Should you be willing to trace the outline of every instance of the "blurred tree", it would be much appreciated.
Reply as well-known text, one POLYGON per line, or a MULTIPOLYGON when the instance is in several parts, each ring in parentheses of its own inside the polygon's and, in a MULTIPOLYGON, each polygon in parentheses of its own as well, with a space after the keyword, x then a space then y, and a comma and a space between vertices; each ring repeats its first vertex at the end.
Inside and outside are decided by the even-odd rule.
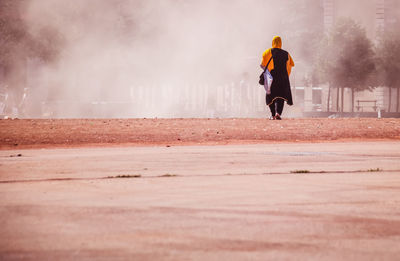
POLYGON ((14 97, 20 97, 26 84, 26 63, 28 58, 38 58, 44 62, 51 62, 56 59, 60 51, 63 42, 60 33, 52 29, 51 25, 35 28, 34 34, 30 29, 35 25, 29 22, 29 26, 24 16, 26 9, 31 0, 0 0, 0 63, 0 67, 4 73, 4 78, 3 80, 14 97))
POLYGON ((378 85, 382 85, 388 87, 389 95, 388 112, 392 111, 391 110, 392 88, 397 88, 396 108, 396 112, 399 112, 400 88, 400 33, 395 31, 389 32, 384 32, 379 39, 376 46, 376 50, 378 70, 378 85))
POLYGON ((282 5, 282 10, 278 10, 285 15, 285 19, 281 20, 284 35, 287 35, 287 39, 285 39, 285 45, 287 45, 291 52, 297 56, 295 60, 299 60, 307 65, 311 67, 315 54, 315 49, 317 46, 323 35, 323 8, 320 0, 287 0, 282 5))
POLYGON ((375 70, 375 65, 374 61, 375 57, 371 40, 367 38, 365 30, 353 20, 348 18, 341 18, 334 26, 320 43, 317 52, 317 58, 314 64, 314 74, 316 79, 321 82, 325 82, 329 84, 329 88, 333 87, 337 88, 337 110, 339 110, 338 105, 339 96, 341 96, 341 102, 340 111, 343 111, 344 88, 350 88, 352 92, 352 113, 354 110, 354 93, 359 91, 370 90, 374 89, 371 77, 375 70), (338 94, 341 89, 341 95, 338 94))

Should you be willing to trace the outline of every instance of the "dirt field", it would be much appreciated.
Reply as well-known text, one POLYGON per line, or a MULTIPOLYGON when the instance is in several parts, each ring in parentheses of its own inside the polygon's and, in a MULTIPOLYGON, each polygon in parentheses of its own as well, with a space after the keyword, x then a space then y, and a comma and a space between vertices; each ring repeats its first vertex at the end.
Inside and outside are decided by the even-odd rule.
POLYGON ((264 119, 72 119, 68 120, 0 120, 0 244, 0 260, 293 260, 397 260, 400 253, 398 246, 400 238, 400 119, 290 119, 279 121, 271 121, 264 119))
POLYGON ((272 121, 265 119, 245 119, 240 118, 236 119, 65 119, 21 120, 17 119, 0 120, 0 148, 4 149, 17 148, 44 147, 98 146, 121 145, 182 145, 205 144, 214 145, 252 143, 290 142, 316 142, 346 140, 384 140, 391 139, 400 140, 400 119, 374 119, 368 118, 332 119, 285 119, 281 121, 272 121))
POLYGON ((291 260, 398 260, 400 233, 400 141, 379 141, 312 143, 300 142, 244 145, 200 146, 124 146, 54 149, 0 150, 0 256, 0 260, 291 260))

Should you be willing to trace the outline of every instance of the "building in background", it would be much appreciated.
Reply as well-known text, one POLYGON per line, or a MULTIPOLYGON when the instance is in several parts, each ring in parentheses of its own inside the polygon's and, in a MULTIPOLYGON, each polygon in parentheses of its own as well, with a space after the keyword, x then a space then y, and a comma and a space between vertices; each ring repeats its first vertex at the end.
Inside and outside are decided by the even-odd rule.
MULTIPOLYGON (((320 6, 322 7, 323 19, 323 32, 327 33, 339 18, 346 17, 350 17, 362 26, 365 30, 368 38, 375 42, 381 34, 387 31, 391 31, 400 30, 400 0, 377 0, 367 1, 345 0, 320 0, 320 6)), ((329 109, 327 100, 328 94, 327 86, 312 86, 301 80, 302 77, 296 71, 295 98, 304 112, 317 111, 335 111, 338 100, 335 92, 331 92, 329 104, 329 109)), ((385 111, 394 111, 394 106, 396 105, 395 96, 390 104, 389 101, 388 87, 379 87, 371 91, 357 92, 355 95, 354 112, 371 112, 380 110, 385 111), (391 103, 391 109, 388 108, 391 103)), ((351 104, 351 89, 345 88, 343 111, 352 111, 351 104)), ((300 68, 300 74, 304 73, 300 68)))
POLYGON ((338 18, 343 17, 350 17, 363 26, 366 30, 368 37, 372 39, 376 38, 380 32, 387 30, 399 29, 400 0, 377 0, 367 1, 345 0, 321 0, 323 8, 324 18, 324 30, 328 31, 338 18))

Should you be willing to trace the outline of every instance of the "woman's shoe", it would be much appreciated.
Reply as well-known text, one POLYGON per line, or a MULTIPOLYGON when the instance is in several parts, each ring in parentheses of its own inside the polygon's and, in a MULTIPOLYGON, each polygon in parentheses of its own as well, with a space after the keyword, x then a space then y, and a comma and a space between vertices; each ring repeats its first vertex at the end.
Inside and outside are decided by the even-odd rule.
POLYGON ((276 114, 275 117, 276 120, 281 120, 281 118, 279 114, 276 114))

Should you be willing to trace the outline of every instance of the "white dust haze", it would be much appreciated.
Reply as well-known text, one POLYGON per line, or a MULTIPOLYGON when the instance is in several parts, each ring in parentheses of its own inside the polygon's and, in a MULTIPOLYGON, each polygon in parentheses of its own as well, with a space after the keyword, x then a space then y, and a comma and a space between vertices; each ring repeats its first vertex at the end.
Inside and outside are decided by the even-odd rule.
MULTIPOLYGON (((260 71, 259 65, 263 51, 271 46, 272 37, 279 34, 283 40, 283 48, 289 51, 296 62, 309 51, 310 45, 306 42, 296 43, 296 32, 287 25, 299 10, 293 5, 301 1, 232 0, 228 1, 202 0, 78 0, 74 1, 56 0, 35 0, 27 2, 26 19, 36 26, 28 28, 34 34, 39 26, 50 26, 59 32, 64 42, 57 61, 48 65, 35 61, 30 61, 28 84, 33 103, 40 104, 40 114, 32 117, 226 117, 255 116, 251 108, 264 110, 262 87, 256 84, 260 71), (240 99, 244 95, 248 100, 240 99)), ((297 29, 312 26, 316 19, 309 17, 304 25, 297 24, 297 29)), ((311 1, 320 9, 320 0, 311 1)))

